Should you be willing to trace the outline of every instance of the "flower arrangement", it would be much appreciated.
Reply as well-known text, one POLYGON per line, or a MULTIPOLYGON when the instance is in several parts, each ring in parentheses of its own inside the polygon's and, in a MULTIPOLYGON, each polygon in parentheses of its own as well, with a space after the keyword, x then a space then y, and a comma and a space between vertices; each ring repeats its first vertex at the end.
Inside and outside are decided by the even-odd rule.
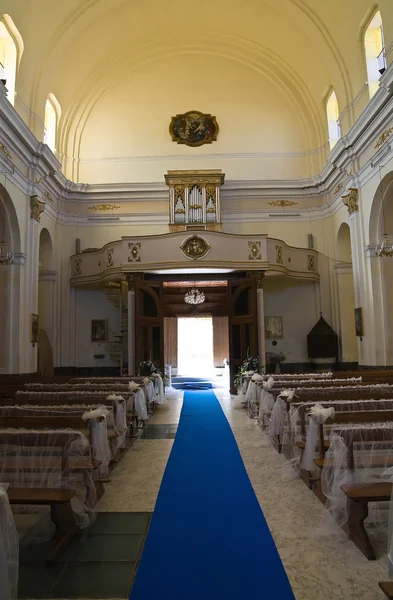
POLYGON ((167 374, 162 372, 153 361, 141 361, 139 364, 139 373, 141 376, 150 377, 153 375, 160 375, 163 381, 164 386, 166 386, 168 382, 168 378, 167 374))
POLYGON ((139 364, 139 371, 141 376, 150 376, 154 373, 158 373, 159 370, 153 361, 141 361, 139 364))
POLYGON ((235 385, 237 389, 241 388, 244 374, 245 374, 251 371, 258 373, 264 369, 264 366, 260 366, 259 361, 259 357, 255 357, 247 356, 248 357, 244 360, 235 376, 235 385))

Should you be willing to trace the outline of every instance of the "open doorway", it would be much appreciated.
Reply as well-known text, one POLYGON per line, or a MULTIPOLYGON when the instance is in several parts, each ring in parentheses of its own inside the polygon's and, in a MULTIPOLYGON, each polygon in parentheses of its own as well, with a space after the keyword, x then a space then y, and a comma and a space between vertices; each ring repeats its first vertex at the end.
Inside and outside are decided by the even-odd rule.
POLYGON ((196 377, 204 379, 210 379, 214 377, 213 342, 213 321, 212 317, 186 317, 184 318, 178 318, 178 376, 183 377, 196 377))

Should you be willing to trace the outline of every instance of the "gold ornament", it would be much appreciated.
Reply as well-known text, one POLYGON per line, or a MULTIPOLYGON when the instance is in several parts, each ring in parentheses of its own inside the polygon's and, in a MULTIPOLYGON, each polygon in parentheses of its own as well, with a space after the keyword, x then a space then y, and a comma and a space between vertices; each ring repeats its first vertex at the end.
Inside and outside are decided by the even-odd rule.
POLYGON ((103 212, 115 210, 120 208, 120 206, 113 204, 107 203, 95 205, 89 207, 88 206, 89 210, 96 211, 101 211, 103 212))
POLYGON ((180 247, 184 255, 189 258, 196 260, 203 258, 207 254, 210 249, 210 246, 206 240, 196 235, 186 239, 180 247))
POLYGON ((280 207, 282 208, 287 207, 294 206, 298 204, 298 202, 286 200, 275 200, 268 203, 271 206, 276 207, 280 207))
POLYGON ((349 188, 348 192, 350 192, 348 194, 341 196, 343 202, 347 207, 349 215, 353 214, 354 212, 358 211, 358 189, 356 188, 349 188))

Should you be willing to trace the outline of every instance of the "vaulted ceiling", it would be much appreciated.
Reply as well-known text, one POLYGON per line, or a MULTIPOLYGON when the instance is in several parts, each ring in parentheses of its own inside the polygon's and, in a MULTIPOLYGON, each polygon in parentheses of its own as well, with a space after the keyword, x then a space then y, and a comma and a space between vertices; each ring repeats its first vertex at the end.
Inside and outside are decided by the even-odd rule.
MULTIPOLYGON (((256 104, 262 106, 267 82, 287 106, 298 129, 293 135, 303 138, 299 150, 306 151, 321 147, 328 140, 324 103, 329 90, 335 89, 341 112, 348 107, 344 125, 348 130, 365 104, 353 102, 364 87, 366 75, 362 38, 364 27, 378 7, 381 11, 387 47, 393 40, 393 13, 390 0, 381 0, 379 7, 367 0, 210 0, 201 0, 197 3, 186 0, 61 0, 0 0, 0 12, 10 15, 20 32, 25 44, 17 80, 17 93, 30 115, 30 126, 38 132, 47 96, 51 92, 55 94, 62 108, 59 150, 64 155, 77 156, 83 146, 82 135, 95 108, 105 96, 123 88, 132 106, 134 90, 138 106, 150 101, 156 80, 154 100, 157 106, 168 92, 176 96, 183 85, 188 89, 192 86, 195 98, 221 96, 231 102, 228 92, 231 88, 238 94, 243 88, 246 98, 237 98, 238 110, 249 110, 247 99, 255 92, 256 104), (247 80, 242 78, 242 73, 247 73, 247 80), (146 73, 151 73, 148 83, 146 73)), ((268 113, 274 101, 263 108, 268 113)), ((199 106, 187 106, 188 111, 199 106)))

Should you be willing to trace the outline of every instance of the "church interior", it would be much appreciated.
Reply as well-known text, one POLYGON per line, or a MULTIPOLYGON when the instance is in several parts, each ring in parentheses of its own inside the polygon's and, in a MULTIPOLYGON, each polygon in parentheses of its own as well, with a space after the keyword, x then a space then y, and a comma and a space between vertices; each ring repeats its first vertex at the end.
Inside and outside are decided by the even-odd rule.
POLYGON ((392 1, 244 0, 206 2, 142 0, 0 0, 0 600, 59 598, 149 600, 160 596, 173 600, 267 598, 310 600, 393 598, 393 315, 388 299, 393 287, 393 13, 392 1))

